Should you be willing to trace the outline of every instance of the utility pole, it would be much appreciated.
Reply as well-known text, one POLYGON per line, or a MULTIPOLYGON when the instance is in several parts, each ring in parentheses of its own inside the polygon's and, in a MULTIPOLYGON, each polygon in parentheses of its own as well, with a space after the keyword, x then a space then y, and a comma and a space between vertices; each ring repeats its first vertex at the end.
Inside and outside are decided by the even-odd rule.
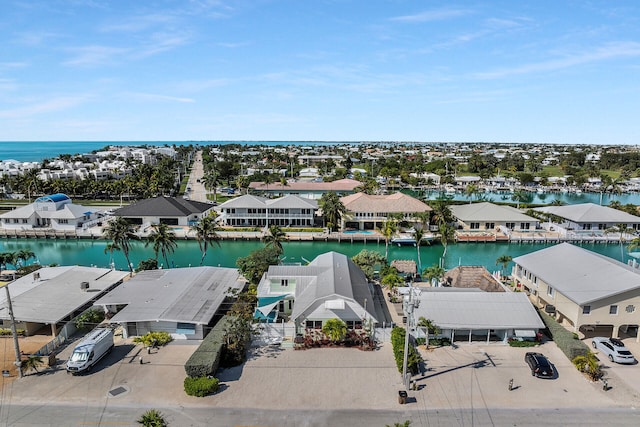
POLYGON ((7 283, 4 287, 6 292, 8 306, 11 326, 11 330, 13 338, 16 358, 15 362, 18 372, 18 377, 22 379, 22 371, 21 366, 22 362, 21 353, 19 347, 19 342, 15 322, 10 294, 9 290, 9 286, 7 283))
POLYGON ((412 295, 413 291, 412 285, 413 284, 409 283, 409 295, 407 304, 406 309, 407 319, 406 323, 405 338, 403 360, 403 381, 405 385, 405 390, 409 392, 410 384, 410 375, 407 374, 408 362, 409 336, 411 328, 413 315, 414 303, 412 295))

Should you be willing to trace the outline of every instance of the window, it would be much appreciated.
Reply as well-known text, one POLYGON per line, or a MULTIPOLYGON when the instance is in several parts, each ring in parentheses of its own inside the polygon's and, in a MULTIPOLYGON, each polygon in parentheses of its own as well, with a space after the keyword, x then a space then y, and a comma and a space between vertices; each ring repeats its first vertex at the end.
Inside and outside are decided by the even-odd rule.
POLYGON ((508 222, 505 224, 506 228, 511 230, 515 228, 515 223, 513 222, 508 222))
POLYGON ((521 223, 520 226, 521 229, 524 230, 529 230, 530 228, 530 223, 521 223))
POLYGON ((306 328, 311 329, 322 329, 322 321, 317 321, 307 320, 306 323, 306 328))
POLYGON ((470 229, 478 229, 480 228, 480 224, 476 222, 474 223, 470 223, 470 229))
POLYGON ((68 224, 68 219, 59 219, 58 222, 60 224, 68 224))
POLYGON ((582 313, 584 315, 589 315, 591 310, 591 306, 589 305, 585 305, 587 306, 583 306, 582 313))
POLYGON ((287 287, 288 285, 288 279, 282 279, 281 282, 281 286, 283 287, 287 287))
POLYGON ((631 313, 635 312, 635 306, 633 305, 630 305, 626 306, 625 310, 627 313, 631 313))
POLYGON ((609 309, 609 314, 612 315, 617 315, 618 313, 618 306, 616 305, 611 305, 609 309))
POLYGON ((547 295, 548 295, 553 297, 554 295, 554 289, 550 286, 548 286, 547 289, 547 295))
POLYGON ((346 321, 347 328, 351 330, 356 329, 362 329, 362 321, 346 321))

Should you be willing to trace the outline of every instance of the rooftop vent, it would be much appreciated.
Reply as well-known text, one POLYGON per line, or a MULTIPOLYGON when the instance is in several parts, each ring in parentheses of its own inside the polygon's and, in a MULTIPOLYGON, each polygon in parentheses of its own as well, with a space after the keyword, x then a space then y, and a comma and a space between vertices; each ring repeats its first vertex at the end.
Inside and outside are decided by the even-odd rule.
POLYGON ((88 282, 85 281, 80 283, 80 289, 85 291, 89 289, 89 282, 88 282))

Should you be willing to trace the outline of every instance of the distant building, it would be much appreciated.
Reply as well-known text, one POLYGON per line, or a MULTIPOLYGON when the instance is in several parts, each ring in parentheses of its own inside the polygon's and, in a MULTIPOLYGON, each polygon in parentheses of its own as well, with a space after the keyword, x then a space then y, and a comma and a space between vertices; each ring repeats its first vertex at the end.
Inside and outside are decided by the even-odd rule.
POLYGON ((612 208, 591 203, 578 204, 561 206, 549 206, 533 209, 539 212, 549 215, 552 225, 564 235, 568 231, 585 231, 598 230, 603 231, 612 227, 616 227, 622 224, 631 229, 636 230, 640 229, 640 217, 612 208))
POLYGON ((320 199, 322 195, 328 192, 334 192, 339 195, 352 194, 356 188, 362 185, 360 181, 349 179, 342 179, 331 182, 293 181, 288 181, 285 185, 279 182, 267 184, 263 182, 252 182, 249 186, 250 193, 270 197, 280 197, 286 195, 296 195, 308 199, 320 199))
POLYGON ((382 226, 383 223, 389 219, 391 214, 401 214, 405 220, 412 224, 417 224, 423 222, 419 219, 414 214, 425 212, 430 212, 431 208, 426 204, 417 199, 403 193, 398 192, 390 195, 371 195, 360 192, 349 196, 345 196, 340 199, 348 213, 342 217, 342 228, 353 228, 361 230, 373 230, 382 226))
POLYGON ((477 203, 451 206, 451 211, 456 221, 458 228, 467 231, 495 231, 500 228, 503 228, 510 231, 520 231, 535 230, 539 222, 536 218, 526 215, 519 210, 509 206, 496 205, 488 202, 477 203))
POLYGON ((289 195, 276 199, 272 199, 251 195, 245 195, 228 200, 216 209, 220 214, 218 218, 222 226, 255 227, 262 227, 272 225, 276 225, 284 227, 312 227, 315 223, 315 215, 318 208, 317 200, 305 199, 297 196, 289 195))
POLYGON ((215 209, 212 204, 205 203, 192 200, 187 200, 183 198, 161 196, 159 197, 142 200, 130 205, 121 208, 115 211, 113 215, 127 219, 130 223, 138 225, 148 224, 150 225, 163 223, 168 225, 183 226, 192 225, 211 213, 215 209))

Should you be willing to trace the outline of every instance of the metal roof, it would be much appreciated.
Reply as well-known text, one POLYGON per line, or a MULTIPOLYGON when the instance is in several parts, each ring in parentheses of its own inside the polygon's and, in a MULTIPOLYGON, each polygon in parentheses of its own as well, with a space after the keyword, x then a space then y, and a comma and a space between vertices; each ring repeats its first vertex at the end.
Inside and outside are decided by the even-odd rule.
POLYGON ((432 320, 435 325, 442 329, 533 329, 544 328, 544 325, 535 309, 524 293, 504 292, 505 293, 486 292, 450 291, 451 288, 438 288, 442 291, 428 292, 422 292, 419 297, 420 303, 414 310, 416 322, 421 317, 432 320))
POLYGON ((549 206, 534 209, 537 211, 547 213, 579 223, 622 223, 626 224, 631 223, 640 223, 640 217, 612 208, 591 203, 560 206, 549 206))
POLYGON ((115 211, 114 215, 123 217, 142 216, 175 217, 183 217, 195 214, 201 214, 215 207, 210 204, 182 198, 160 196, 155 198, 147 199, 139 201, 131 205, 123 207, 115 211))
MULTIPOLYGON (((83 306, 100 297, 110 288, 126 277, 130 273, 111 269, 76 266, 66 266, 64 267, 45 267, 35 272, 39 274, 39 280, 32 274, 26 275, 9 284, 15 319, 21 321, 40 323, 58 323, 83 306), (81 289, 81 282, 88 282, 90 287, 86 290, 81 289)), ((8 309, 0 309, 0 318, 9 319, 8 309)), ((0 300, 0 307, 6 307, 6 296, 3 291, 0 300)))
POLYGON ((562 243, 528 254, 514 258, 513 262, 530 272, 578 305, 582 305, 635 289, 640 288, 640 270, 634 268, 610 258, 573 245, 569 243, 562 243))
POLYGON ((61 201, 70 200, 70 198, 66 195, 61 193, 58 193, 54 194, 40 197, 35 200, 36 203, 43 202, 51 202, 56 203, 61 201))
POLYGON ((109 320, 114 323, 153 321, 163 321, 202 324, 208 324, 220 307, 230 289, 241 290, 244 286, 237 269, 216 267, 192 267, 171 269, 143 271, 108 294, 97 301, 93 305, 127 305, 109 320))
POLYGON ((489 202, 476 203, 460 205, 454 205, 450 207, 452 214, 461 221, 467 222, 474 221, 529 222, 538 222, 538 220, 523 213, 519 210, 513 207, 497 205, 489 202))

